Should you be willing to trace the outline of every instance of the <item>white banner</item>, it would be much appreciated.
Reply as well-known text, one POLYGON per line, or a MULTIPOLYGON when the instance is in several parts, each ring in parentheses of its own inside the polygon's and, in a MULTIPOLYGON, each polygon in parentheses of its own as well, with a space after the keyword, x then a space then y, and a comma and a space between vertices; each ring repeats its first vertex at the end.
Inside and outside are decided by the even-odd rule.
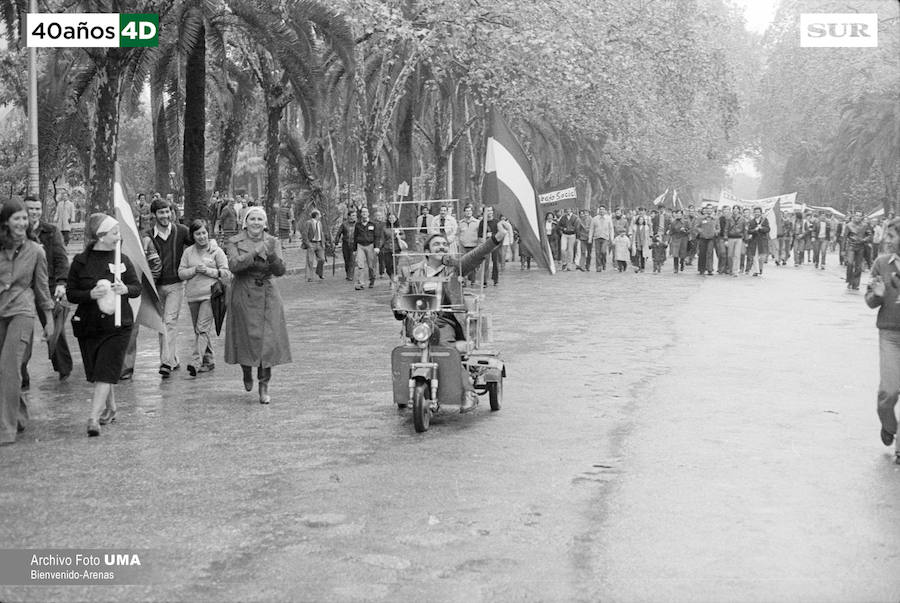
POLYGON ((753 207, 758 206, 766 211, 775 205, 776 202, 780 201, 782 211, 793 211, 796 209, 805 209, 805 204, 797 204, 796 201, 797 192, 778 196, 749 200, 738 198, 731 193, 723 190, 720 194, 718 207, 729 206, 753 207))
POLYGON ((540 204, 554 203, 562 200, 571 199, 576 199, 576 191, 575 187, 568 188, 559 190, 544 194, 538 194, 540 204))

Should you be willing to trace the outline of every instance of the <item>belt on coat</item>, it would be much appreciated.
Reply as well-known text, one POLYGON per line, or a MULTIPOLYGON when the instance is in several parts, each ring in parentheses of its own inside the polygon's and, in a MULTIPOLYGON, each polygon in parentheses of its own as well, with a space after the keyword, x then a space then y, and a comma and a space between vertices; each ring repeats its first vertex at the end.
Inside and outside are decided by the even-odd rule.
POLYGON ((265 277, 261 278, 255 278, 253 283, 257 286, 264 286, 270 279, 270 277, 265 277))

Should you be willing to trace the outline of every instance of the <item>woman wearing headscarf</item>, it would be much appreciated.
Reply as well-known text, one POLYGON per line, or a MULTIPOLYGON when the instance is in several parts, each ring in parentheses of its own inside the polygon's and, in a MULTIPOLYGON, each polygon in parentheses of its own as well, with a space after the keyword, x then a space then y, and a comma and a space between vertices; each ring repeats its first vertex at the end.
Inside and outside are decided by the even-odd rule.
POLYGON ((46 312, 47 322, 44 328, 45 338, 54 332, 52 313, 54 303, 50 295, 46 260, 42 246, 31 238, 27 210, 24 204, 16 200, 8 200, 0 208, 0 445, 14 443, 17 433, 24 430, 28 415, 21 391, 21 365, 27 345, 32 340, 37 306, 46 312))
POLYGON ((234 277, 230 288, 226 318, 225 363, 241 365, 245 390, 249 392, 253 389, 252 369, 256 366, 259 385, 259 403, 267 405, 270 401, 268 387, 273 366, 292 362, 281 296, 272 277, 285 275, 285 267, 280 242, 266 232, 267 222, 266 213, 260 206, 249 207, 244 216, 242 232, 229 239, 226 245, 229 269, 234 277))
POLYGON ((85 230, 86 249, 73 259, 68 276, 66 296, 69 301, 78 305, 72 320, 73 333, 78 340, 88 382, 94 383, 92 404, 87 427, 88 436, 100 436, 100 426, 113 422, 117 411, 114 386, 120 378, 133 324, 132 309, 126 298, 140 297, 142 287, 131 260, 122 253, 120 266, 115 267, 115 246, 121 239, 118 221, 102 212, 89 216, 85 230), (120 326, 115 324, 115 305, 121 305, 120 326), (117 279, 114 269, 120 274, 117 279))

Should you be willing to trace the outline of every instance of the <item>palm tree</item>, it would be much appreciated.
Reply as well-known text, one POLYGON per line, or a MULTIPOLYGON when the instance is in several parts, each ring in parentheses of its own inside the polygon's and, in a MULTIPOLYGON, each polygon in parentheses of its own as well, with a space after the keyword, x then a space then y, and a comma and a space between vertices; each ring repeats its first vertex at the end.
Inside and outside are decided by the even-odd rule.
POLYGON ((278 160, 281 146, 280 122, 289 103, 295 103, 299 110, 301 129, 303 133, 314 132, 320 106, 324 73, 323 62, 328 51, 333 52, 347 65, 353 65, 352 53, 353 41, 349 27, 341 16, 324 3, 316 0, 302 0, 284 5, 282 13, 273 13, 271 6, 262 4, 259 0, 232 0, 230 6, 245 34, 243 42, 239 42, 242 59, 262 90, 266 105, 266 209, 271 210, 277 198, 279 186, 278 160))
POLYGON ((164 32, 160 42, 159 58, 154 68, 151 97, 159 100, 152 102, 157 182, 158 188, 168 176, 169 150, 182 146, 182 170, 185 200, 185 217, 189 219, 206 216, 205 152, 206 102, 208 52, 219 72, 225 70, 225 4, 216 0, 181 0, 173 5, 160 29, 164 32), (168 93, 168 104, 161 103, 163 89, 168 93))

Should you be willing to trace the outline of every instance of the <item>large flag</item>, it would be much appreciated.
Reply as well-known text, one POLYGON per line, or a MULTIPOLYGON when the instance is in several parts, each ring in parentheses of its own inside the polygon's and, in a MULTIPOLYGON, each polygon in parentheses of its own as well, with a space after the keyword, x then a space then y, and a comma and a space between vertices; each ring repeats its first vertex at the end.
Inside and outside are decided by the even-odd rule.
POLYGON ((115 167, 114 196, 114 202, 115 216, 120 225, 120 232, 122 240, 122 251, 132 262, 142 282, 142 295, 138 298, 129 298, 136 323, 161 333, 165 333, 165 327, 160 306, 159 298, 149 266, 143 251, 143 247, 130 205, 127 201, 118 163, 115 167))
POLYGON ((664 193, 663 193, 653 200, 652 204, 655 206, 661 206, 664 202, 665 197, 668 195, 669 189, 667 188, 664 193))
POLYGON ((770 229, 768 236, 773 240, 777 238, 778 234, 784 230, 783 223, 783 215, 781 207, 781 203, 780 198, 775 201, 773 206, 768 211, 765 216, 769 223, 770 229))
POLYGON ((519 232, 521 248, 534 257, 538 264, 555 274, 556 270, 547 236, 539 219, 538 200, 533 184, 531 165, 520 144, 499 113, 492 108, 489 113, 484 178, 482 193, 484 204, 495 206, 495 212, 507 216, 510 222, 519 232))

